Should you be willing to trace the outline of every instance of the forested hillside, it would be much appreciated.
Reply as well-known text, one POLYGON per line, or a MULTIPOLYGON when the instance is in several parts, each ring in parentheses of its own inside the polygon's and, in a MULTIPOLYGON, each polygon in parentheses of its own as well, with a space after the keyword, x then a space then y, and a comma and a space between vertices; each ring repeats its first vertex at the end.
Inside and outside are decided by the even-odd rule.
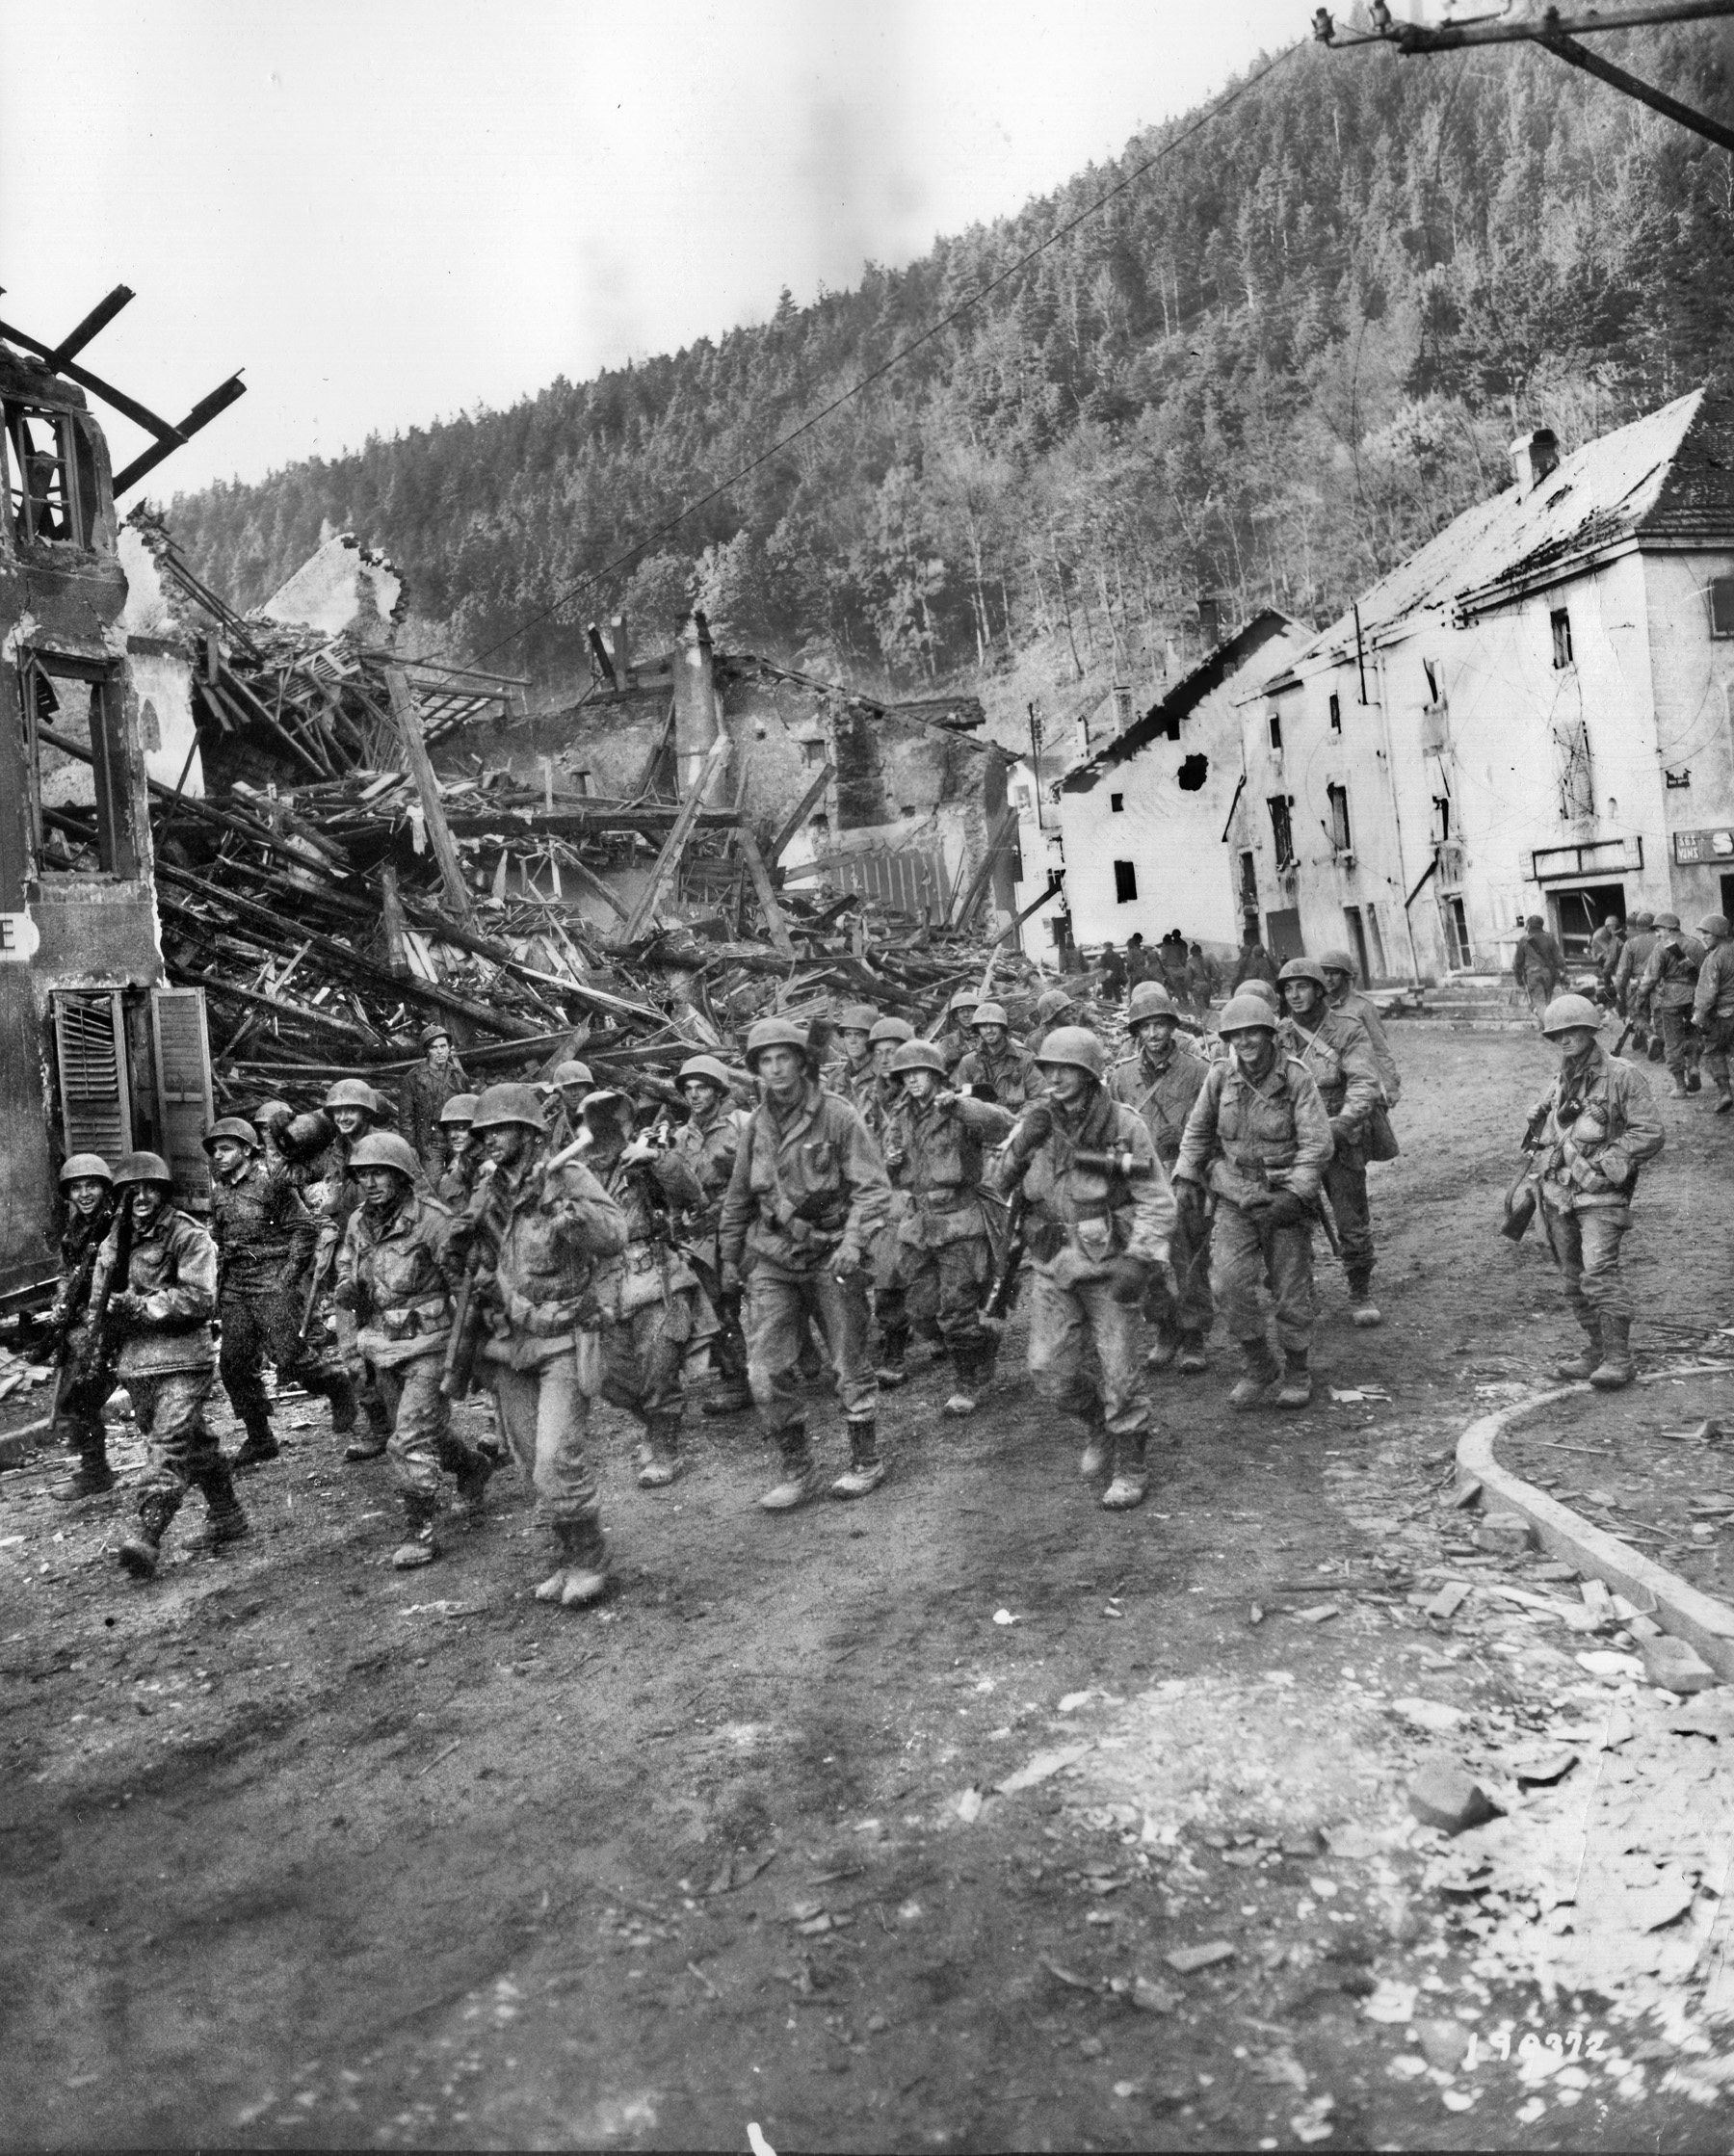
MULTIPOLYGON (((1414 60, 1304 46, 1215 121, 907 361, 609 581, 495 653, 551 685, 579 671, 584 621, 624 606, 657 642, 696 592, 730 644, 838 659, 855 674, 906 687, 946 674, 999 670, 1039 639, 1069 666, 1143 667, 1215 590, 1231 617, 1266 600, 1321 619, 1450 513, 1506 482, 1505 444, 1517 429, 1546 420, 1570 443, 1661 402, 1726 363, 1734 344, 1734 186, 1729 156, 1547 56, 1517 47, 1414 60)), ((202 575, 250 605, 335 526, 385 547, 407 570, 422 629, 458 654, 481 651, 751 458, 1089 203, 1183 126, 1176 122, 1004 222, 952 238, 902 272, 868 266, 857 288, 799 308, 786 296, 772 321, 578 383, 558 380, 534 398, 172 502, 170 520, 202 575)), ((1600 41, 1610 53, 1714 112, 1734 115, 1720 30, 1710 27, 1600 41)))

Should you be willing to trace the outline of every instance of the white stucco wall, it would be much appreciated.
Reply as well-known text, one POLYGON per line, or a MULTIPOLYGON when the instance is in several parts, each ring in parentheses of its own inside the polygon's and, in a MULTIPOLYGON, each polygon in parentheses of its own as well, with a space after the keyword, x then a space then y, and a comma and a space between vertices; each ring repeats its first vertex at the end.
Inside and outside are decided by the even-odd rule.
POLYGON ((1690 775, 1689 786, 1664 788, 1662 799, 1673 907, 1689 925, 1708 911, 1726 911, 1721 878, 1734 875, 1734 857, 1717 857, 1702 866, 1681 863, 1675 856, 1672 833, 1734 828, 1734 638, 1712 637, 1709 588, 1714 579, 1734 576, 1734 551, 1715 554, 1659 553, 1644 556, 1644 594, 1653 674, 1658 760, 1665 772, 1690 775))
POLYGON ((204 791, 201 758, 195 746, 191 662, 178 653, 130 652, 126 668, 137 703, 147 776, 171 787, 186 775, 182 791, 191 796, 201 797, 204 791))

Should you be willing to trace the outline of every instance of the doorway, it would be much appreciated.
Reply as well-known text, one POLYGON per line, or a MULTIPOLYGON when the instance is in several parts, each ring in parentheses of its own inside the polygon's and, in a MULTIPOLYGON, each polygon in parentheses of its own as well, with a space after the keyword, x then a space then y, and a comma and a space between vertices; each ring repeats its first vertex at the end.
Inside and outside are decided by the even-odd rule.
POLYGON ((1724 875, 1720 876, 1720 909, 1725 917, 1734 920, 1734 875, 1724 875))
POLYGON ((1454 971, 1471 971, 1474 962, 1464 904, 1460 896, 1454 894, 1444 894, 1440 901, 1441 916, 1446 938, 1448 966, 1454 971))
POLYGON ((1299 908, 1292 907, 1269 911, 1267 918, 1266 949, 1279 964, 1293 959, 1304 956, 1299 908))
POLYGON ((1603 920, 1611 914, 1623 925, 1626 912, 1623 885, 1611 884, 1558 890, 1551 894, 1557 936, 1566 960, 1584 961, 1590 959, 1591 937, 1603 920))

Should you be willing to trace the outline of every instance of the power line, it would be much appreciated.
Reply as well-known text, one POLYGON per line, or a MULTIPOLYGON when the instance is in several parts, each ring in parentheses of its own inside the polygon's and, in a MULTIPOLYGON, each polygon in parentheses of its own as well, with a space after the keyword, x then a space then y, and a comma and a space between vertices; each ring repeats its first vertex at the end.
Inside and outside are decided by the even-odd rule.
POLYGON ((1267 62, 1092 201, 841 393, 707 491, 634 540, 623 552, 581 578, 497 641, 466 657, 466 665, 486 659, 558 613, 578 594, 597 585, 633 561, 657 539, 667 536, 884 377, 1117 197, 1305 48, 1310 39, 1300 39, 1267 62))

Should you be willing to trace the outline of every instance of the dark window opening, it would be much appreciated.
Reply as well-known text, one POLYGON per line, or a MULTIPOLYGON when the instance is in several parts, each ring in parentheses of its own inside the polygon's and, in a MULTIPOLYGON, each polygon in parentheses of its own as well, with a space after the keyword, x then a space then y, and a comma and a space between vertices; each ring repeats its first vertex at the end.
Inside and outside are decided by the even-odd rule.
POLYGON ((1268 726, 1270 747, 1274 750, 1280 751, 1282 748, 1282 726, 1280 713, 1273 708, 1268 715, 1268 726))
POLYGON ((1568 610, 1561 609, 1550 614, 1554 669, 1559 670, 1573 665, 1573 643, 1568 610))
POLYGON ((1111 794, 1110 801, 1111 812, 1121 813, 1124 809, 1124 797, 1122 793, 1116 792, 1111 794))
POLYGON ((1474 961, 1464 904, 1459 896, 1447 896, 1442 903, 1442 916, 1447 944, 1448 963, 1453 970, 1468 970, 1474 961))
POLYGON ((1339 854, 1353 851, 1353 841, 1347 789, 1341 784, 1329 784, 1327 789, 1329 813, 1329 833, 1333 847, 1339 854))
POLYGON ((137 873, 138 861, 127 767, 122 689, 118 670, 50 653, 27 652, 20 662, 18 678, 24 724, 32 847, 41 876, 100 873, 129 878, 137 873))
POLYGON ((1715 579, 1710 586, 1712 635, 1718 638, 1734 638, 1734 576, 1715 579))
POLYGON ((1330 731, 1340 734, 1342 729, 1341 704, 1339 694, 1332 692, 1328 698, 1328 713, 1330 731))
POLYGON ((1248 850, 1239 855, 1239 885, 1241 908, 1244 913, 1255 916, 1258 909, 1258 893, 1255 854, 1248 850))
POLYGON ((1438 670, 1434 662, 1424 659, 1422 663, 1428 690, 1428 701, 1436 707, 1442 700, 1438 670))
POLYGON ((1295 858, 1288 799, 1285 795, 1268 798, 1267 804, 1272 827, 1278 871, 1291 867, 1295 858))
POLYGON ((1137 901, 1138 890, 1135 865, 1131 861, 1117 860, 1114 864, 1114 871, 1117 902, 1121 905, 1137 901))
POLYGON ((1448 796, 1433 796, 1432 802, 1432 814, 1431 842, 1435 845, 1442 845, 1449 842, 1452 834, 1451 801, 1448 796))
POLYGON ((94 459, 87 436, 71 415, 35 410, 23 405, 7 404, 5 417, 9 468, 9 504, 16 538, 21 546, 48 540, 90 547, 96 498, 94 459))
POLYGON ((1180 791, 1198 792, 1205 785, 1208 775, 1208 759, 1202 752, 1194 752, 1180 762, 1176 776, 1180 791))
POLYGON ((1360 908, 1356 907, 1345 907, 1343 910, 1352 952, 1357 966, 1356 982, 1363 985, 1370 980, 1367 940, 1360 908))

